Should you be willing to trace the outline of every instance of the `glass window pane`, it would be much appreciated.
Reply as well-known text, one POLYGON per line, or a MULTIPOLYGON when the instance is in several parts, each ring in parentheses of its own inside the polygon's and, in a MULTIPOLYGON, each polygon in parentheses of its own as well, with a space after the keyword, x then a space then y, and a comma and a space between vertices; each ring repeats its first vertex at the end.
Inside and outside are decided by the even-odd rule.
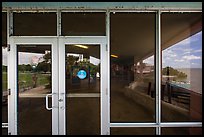
MULTIPOLYGON (((2 87, 0 88, 2 88, 1 92, 2 96, 2 123, 8 123, 8 99, 7 95, 8 97, 7 90, 7 59, 8 55, 7 48, 7 26, 6 28, 7 24, 7 14, 6 12, 2 12, 2 74, 1 72, 2 76, 2 85, 1 83, 2 87)), ((2 128, 2 135, 8 135, 8 128, 2 128)))
POLYGON ((162 82, 163 86, 162 95, 163 95, 162 102, 162 121, 202 121, 202 13, 163 13, 161 17, 162 31, 162 82))
POLYGON ((111 135, 155 135, 155 128, 150 128, 144 127, 146 128, 140 128, 130 127, 132 128, 128 127, 129 128, 125 127, 111 127, 111 135))
POLYGON ((110 60, 111 69, 111 122, 155 122, 155 88, 154 59, 151 57, 154 56, 155 48, 155 13, 111 13, 111 25, 110 23, 111 31, 111 62, 110 60))
POLYGON ((106 27, 105 22, 105 13, 95 13, 97 12, 91 13, 87 12, 81 13, 82 12, 70 13, 63 13, 62 11, 62 35, 67 36, 65 35, 72 36, 105 36, 106 27))
POLYGON ((67 135, 100 135, 100 127, 101 129, 100 120, 100 98, 96 98, 92 97, 93 98, 83 97, 73 98, 67 97, 67 101, 66 103, 67 109, 66 114, 67 112, 67 118, 66 123, 67 127, 67 135))
POLYGON ((78 44, 74 45, 66 45, 66 93, 100 93, 100 45, 95 45, 78 44), (84 76, 80 74, 85 74, 84 76))
POLYGON ((57 17, 56 13, 15 13, 13 14, 14 26, 14 35, 17 36, 56 36, 57 34, 57 17))
MULTIPOLYGON (((8 56, 7 47, 2 47, 2 123, 8 123, 8 100, 7 85, 7 58, 8 56)), ((2 135, 7 135, 8 133, 8 129, 6 128, 2 128, 2 135)))
MULTIPOLYGON (((45 135, 52 134, 52 111, 48 111, 45 106, 45 96, 50 93, 52 93, 51 88, 51 45, 18 45, 18 101, 18 135, 45 135)), ((49 100, 49 106, 51 106, 51 97, 49 100)))
POLYGON ((2 128, 2 135, 8 135, 8 128, 2 128))
POLYGON ((100 104, 100 51, 100 45, 75 44, 71 45, 65 45, 66 49, 65 55, 66 55, 66 83, 66 120, 66 130, 68 135, 100 135, 101 124, 100 121, 101 117, 100 104))
POLYGON ((195 128, 197 127, 192 128, 188 128, 184 127, 186 128, 182 127, 171 127, 167 128, 162 128, 162 135, 202 135, 202 128, 195 128))
POLYGON ((7 43, 7 13, 6 12, 2 12, 2 46, 5 46, 7 43))
POLYGON ((7 95, 8 97, 7 90, 7 58, 8 56, 7 47, 2 47, 2 122, 7 123, 8 121, 8 108, 7 95))

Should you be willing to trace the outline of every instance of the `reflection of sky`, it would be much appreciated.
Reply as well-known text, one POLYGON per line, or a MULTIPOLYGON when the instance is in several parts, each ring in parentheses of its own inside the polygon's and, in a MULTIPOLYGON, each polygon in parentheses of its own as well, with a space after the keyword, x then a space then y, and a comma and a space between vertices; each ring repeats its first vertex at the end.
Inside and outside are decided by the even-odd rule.
MULTIPOLYGON (((176 68, 202 68, 202 31, 198 33, 176 44, 162 51, 162 67, 170 66, 176 68)), ((152 56, 145 60, 144 61, 144 62, 149 64, 153 64, 154 60, 153 56, 152 56)))
POLYGON ((100 59, 90 56, 90 63, 95 64, 93 65, 98 65, 100 63, 100 59))
MULTIPOLYGON (((44 54, 28 53, 23 52, 19 52, 19 64, 31 64, 37 62, 41 62, 42 60, 42 58, 44 54)), ((7 65, 8 64, 7 59, 8 54, 7 49, 8 48, 2 48, 3 55, 2 62, 3 65, 7 65)), ((95 64, 93 65, 98 65, 100 63, 100 59, 90 56, 90 63, 95 64)), ((70 55, 78 56, 81 54, 71 54, 70 55)))
MULTIPOLYGON (((38 60, 36 61, 41 61, 40 58, 43 57, 44 54, 40 54, 32 53, 19 52, 19 64, 32 64, 33 61, 38 60), (36 58, 35 59, 35 60, 32 59, 36 58)), ((3 65, 7 65, 8 64, 7 60, 8 56, 7 48, 4 49, 2 48, 3 55, 2 60, 3 58, 2 63, 3 65)))
MULTIPOLYGON (((174 45, 166 49, 162 52, 162 67, 171 66, 175 68, 202 68, 202 31, 198 33, 174 45)), ((19 56, 19 64, 30 64, 31 62, 32 57, 34 56, 38 57, 38 58, 43 56, 43 54, 25 53, 20 53, 19 56)), ((2 58, 3 59, 2 61, 3 65, 7 65, 7 48, 2 48, 3 55, 2 58)), ((154 57, 152 56, 147 59, 143 61, 146 63, 154 65, 154 57)), ((100 62, 98 59, 91 57, 90 59, 92 63, 96 65, 100 62)))

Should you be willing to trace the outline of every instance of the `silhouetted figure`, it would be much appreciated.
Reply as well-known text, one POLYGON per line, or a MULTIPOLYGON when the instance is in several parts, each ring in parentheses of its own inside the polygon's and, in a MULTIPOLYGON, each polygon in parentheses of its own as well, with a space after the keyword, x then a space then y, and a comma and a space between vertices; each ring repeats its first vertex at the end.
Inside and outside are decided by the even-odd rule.
POLYGON ((37 80, 38 78, 36 74, 33 74, 32 78, 33 82, 33 88, 35 88, 37 84, 37 80))

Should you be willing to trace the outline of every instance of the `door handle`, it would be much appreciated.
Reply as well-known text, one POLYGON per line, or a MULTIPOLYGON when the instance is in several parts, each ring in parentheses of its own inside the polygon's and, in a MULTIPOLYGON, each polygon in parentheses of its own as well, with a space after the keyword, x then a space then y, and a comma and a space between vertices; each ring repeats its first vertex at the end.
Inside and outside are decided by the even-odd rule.
POLYGON ((48 97, 54 95, 52 94, 47 94, 46 97, 46 109, 48 110, 52 110, 52 106, 50 109, 49 107, 48 103, 49 105, 48 101, 48 97))

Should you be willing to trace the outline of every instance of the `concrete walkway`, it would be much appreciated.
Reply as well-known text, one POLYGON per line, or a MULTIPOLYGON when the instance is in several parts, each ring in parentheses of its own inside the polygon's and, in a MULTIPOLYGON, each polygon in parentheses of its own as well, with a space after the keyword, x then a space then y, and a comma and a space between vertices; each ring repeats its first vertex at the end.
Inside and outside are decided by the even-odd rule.
MULTIPOLYGON (((42 87, 38 87, 22 93, 19 99, 18 111, 19 123, 19 134, 24 135, 46 135, 52 134, 51 131, 52 125, 51 127, 52 116, 51 112, 45 109, 45 97, 34 97, 36 98, 29 97, 25 97, 25 95, 32 96, 35 94, 45 94, 50 91, 42 87)), ((100 134, 100 98, 67 98, 67 115, 67 134, 83 135, 86 134, 92 135, 96 134, 100 134)), ((116 89, 111 89, 111 122, 154 122, 154 116, 147 111, 141 106, 135 103, 134 101, 127 97, 116 89)), ((117 134, 122 135, 155 135, 155 128, 111 128, 111 134, 113 135, 117 134)), ((174 134, 174 130, 166 130, 166 134, 174 134)), ((2 109, 3 111, 7 109, 2 109)))

